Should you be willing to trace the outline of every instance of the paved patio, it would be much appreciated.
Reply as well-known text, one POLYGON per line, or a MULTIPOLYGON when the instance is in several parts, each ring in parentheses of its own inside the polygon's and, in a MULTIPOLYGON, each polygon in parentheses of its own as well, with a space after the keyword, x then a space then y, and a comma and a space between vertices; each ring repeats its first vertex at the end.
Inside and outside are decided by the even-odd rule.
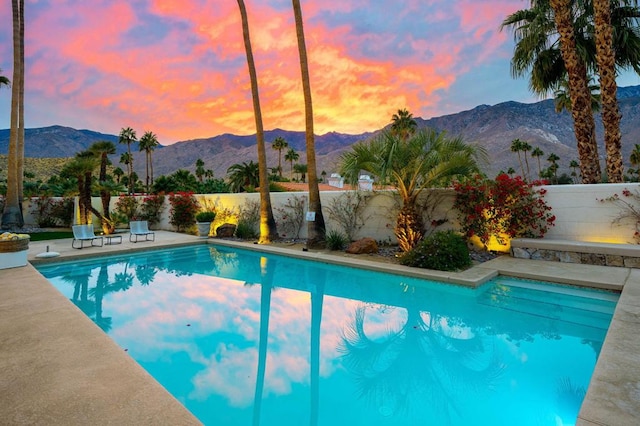
MULTIPOLYGON (((38 424, 91 425, 108 424, 165 425, 191 425, 200 423, 190 413, 77 308, 46 281, 33 266, 0 270, 0 424, 38 424)), ((379 270, 425 277, 474 286, 497 274, 501 274, 617 290, 622 293, 578 419, 577 425, 633 425, 640 419, 640 339, 636 338, 640 320, 640 270, 618 267, 608 267, 515 259, 503 257, 482 264, 460 274, 420 270, 358 258, 350 258, 321 253, 294 251, 282 248, 224 241, 208 240, 214 243, 295 255, 322 261, 364 266, 379 270)), ((155 242, 130 243, 124 233, 122 243, 74 250, 70 239, 30 243, 28 258, 31 262, 58 261, 113 253, 206 242, 196 237, 158 230, 155 242), (35 256, 47 250, 61 253, 55 259, 40 259, 35 256)))

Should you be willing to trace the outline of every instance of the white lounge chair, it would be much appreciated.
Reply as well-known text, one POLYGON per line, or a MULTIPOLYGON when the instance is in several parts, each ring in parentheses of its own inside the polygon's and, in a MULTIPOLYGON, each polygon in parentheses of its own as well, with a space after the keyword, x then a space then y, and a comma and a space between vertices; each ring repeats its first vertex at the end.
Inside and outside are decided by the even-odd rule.
POLYGON ((129 238, 130 242, 138 243, 138 237, 144 236, 144 241, 155 241, 155 232, 148 230, 148 221, 130 221, 130 234, 129 238))
POLYGON ((73 225, 72 227, 73 235, 72 248, 78 249, 82 249, 84 246, 84 242, 89 241, 91 244, 91 246, 98 246, 103 247, 103 236, 95 236, 93 225, 91 224, 86 225, 73 225), (80 247, 76 247, 75 245, 78 240, 80 243, 80 247), (99 245, 97 243, 99 240, 99 245), (96 244, 93 243, 96 242, 96 244))

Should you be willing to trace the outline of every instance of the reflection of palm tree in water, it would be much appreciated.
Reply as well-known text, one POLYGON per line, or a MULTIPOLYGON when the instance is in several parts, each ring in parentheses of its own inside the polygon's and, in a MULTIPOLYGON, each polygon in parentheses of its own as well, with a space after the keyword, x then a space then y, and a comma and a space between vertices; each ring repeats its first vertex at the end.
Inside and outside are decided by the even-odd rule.
POLYGON ((463 394, 468 397, 471 390, 480 391, 489 388, 500 375, 503 367, 491 349, 487 350, 479 337, 460 339, 452 337, 443 324, 450 319, 430 314, 422 315, 418 308, 407 308, 408 316, 406 324, 398 331, 390 333, 386 339, 376 341, 369 339, 364 330, 365 308, 361 307, 356 310, 353 324, 345 331, 340 349, 347 367, 355 377, 361 396, 366 397, 379 408, 381 414, 387 416, 392 414, 409 413, 413 405, 427 408, 449 420, 452 414, 463 414, 461 408, 454 401, 454 396, 463 394))

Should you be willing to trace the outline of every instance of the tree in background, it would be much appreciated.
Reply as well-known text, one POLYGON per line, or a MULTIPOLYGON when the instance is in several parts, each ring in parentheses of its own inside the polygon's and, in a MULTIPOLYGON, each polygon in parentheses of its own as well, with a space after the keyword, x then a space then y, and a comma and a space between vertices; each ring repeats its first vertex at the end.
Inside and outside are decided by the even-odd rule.
POLYGON ((146 181, 145 179, 146 187, 146 192, 149 193, 150 186, 153 185, 153 171, 152 154, 155 149, 159 144, 157 137, 154 133, 150 131, 146 131, 140 139, 139 144, 139 151, 145 151, 146 167, 146 181))
POLYGON ((232 165, 227 170, 229 185, 232 192, 247 192, 252 191, 259 185, 260 185, 259 170, 258 164, 251 161, 249 163, 245 162, 232 165))
POLYGON ((531 155, 532 157, 537 159, 538 169, 538 178, 541 178, 541 174, 542 170, 540 157, 544 156, 544 153, 541 148, 537 147, 536 147, 532 150, 531 155))
POLYGON ((276 137, 273 142, 272 145, 272 149, 278 151, 278 174, 281 179, 282 175, 282 165, 281 167, 282 151, 285 149, 289 146, 287 142, 284 138, 280 137, 276 137))
POLYGON ((510 150, 513 152, 517 153, 519 165, 520 165, 521 172, 523 177, 525 176, 524 169, 524 167, 520 153, 523 149, 522 148, 523 143, 524 142, 517 138, 513 140, 510 146, 510 150))
POLYGON ((324 247, 326 230, 321 204, 318 182, 315 149, 314 128, 311 90, 303 23, 301 6, 299 0, 292 0, 294 14, 301 71, 305 108, 305 134, 309 184, 308 182, 309 202, 309 211, 315 214, 314 220, 308 220, 308 233, 307 246, 311 248, 318 247, 324 247))
POLYGON ((2 229, 22 228, 24 224, 24 218, 21 209, 23 173, 22 167, 24 155, 24 118, 23 114, 24 84, 24 5, 22 0, 12 0, 13 24, 13 57, 14 61, 10 125, 10 132, 7 171, 7 189, 2 218, 2 229))
POLYGON ((128 156, 126 157, 128 160, 125 164, 127 165, 128 173, 128 180, 129 194, 134 194, 134 185, 135 181, 133 178, 133 157, 131 153, 131 144, 137 141, 136 131, 129 127, 121 129, 119 136, 119 144, 127 144, 127 152, 128 156))
POLYGON ((404 139, 406 139, 415 132, 417 127, 417 123, 410 112, 406 109, 399 109, 396 114, 393 114, 392 121, 391 130, 399 136, 404 139))
POLYGON ((306 183, 306 175, 308 171, 308 166, 307 164, 303 164, 297 163, 294 167, 294 171, 296 174, 300 174, 300 180, 302 183, 306 183))
POLYGON ((250 79, 254 113, 258 154, 258 169, 260 193, 260 232, 259 243, 264 244, 268 243, 273 239, 277 237, 277 230, 271 204, 265 146, 263 125, 259 98, 258 83, 251 44, 247 14, 244 2, 243 0, 238 0, 241 17, 244 43, 250 79))
POLYGON ((294 162, 298 161, 300 156, 299 155, 295 150, 294 148, 289 148, 289 149, 285 155, 284 160, 290 162, 290 178, 292 181, 293 177, 294 162))
POLYGON ((195 173, 196 177, 200 183, 202 183, 205 172, 204 166, 205 164, 203 160, 199 158, 196 160, 195 167, 195 173))

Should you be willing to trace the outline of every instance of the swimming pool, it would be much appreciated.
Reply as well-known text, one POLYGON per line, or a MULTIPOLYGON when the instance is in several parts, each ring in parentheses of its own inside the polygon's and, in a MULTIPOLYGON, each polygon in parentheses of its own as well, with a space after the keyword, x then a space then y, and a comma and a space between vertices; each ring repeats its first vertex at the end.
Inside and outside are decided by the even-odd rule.
POLYGON ((39 266, 41 273, 78 306, 206 425, 289 425, 310 424, 327 425, 502 424, 574 424, 618 297, 614 294, 501 277, 475 290, 408 278, 252 252, 200 246, 39 266))

